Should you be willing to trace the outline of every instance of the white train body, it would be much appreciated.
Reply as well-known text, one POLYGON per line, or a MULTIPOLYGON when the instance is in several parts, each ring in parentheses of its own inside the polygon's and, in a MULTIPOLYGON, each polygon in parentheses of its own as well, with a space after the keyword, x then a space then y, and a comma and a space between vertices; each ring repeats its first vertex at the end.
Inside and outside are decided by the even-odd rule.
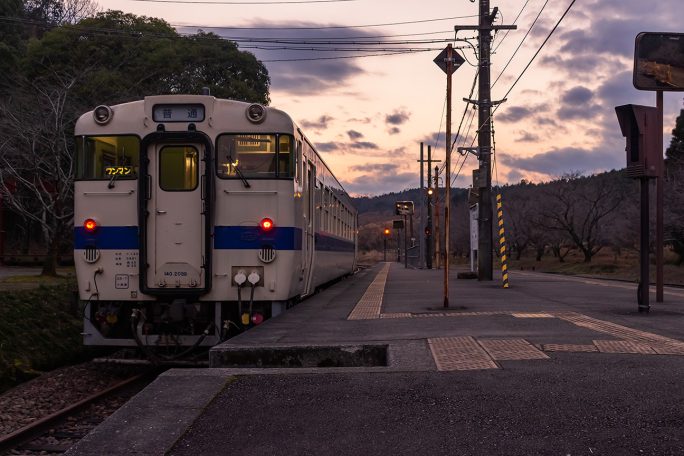
POLYGON ((80 298, 85 304, 84 343, 90 345, 214 345, 229 333, 276 315, 323 284, 353 272, 356 265, 357 215, 345 191, 289 116, 276 109, 203 95, 150 96, 142 100, 110 107, 100 107, 81 116, 76 125, 77 163, 75 198, 74 252, 80 298))

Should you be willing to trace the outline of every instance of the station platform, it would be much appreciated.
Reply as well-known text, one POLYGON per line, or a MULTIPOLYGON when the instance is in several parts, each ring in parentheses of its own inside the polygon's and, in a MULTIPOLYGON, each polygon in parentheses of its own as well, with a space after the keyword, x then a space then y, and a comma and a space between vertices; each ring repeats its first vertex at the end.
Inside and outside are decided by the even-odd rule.
POLYGON ((519 271, 510 273, 511 288, 502 289, 500 281, 457 280, 455 270, 450 278, 449 308, 443 307, 443 271, 406 269, 398 263, 380 263, 324 290, 281 315, 210 350, 210 369, 167 371, 69 451, 68 455, 154 455, 407 454, 520 455, 543 454, 684 454, 684 392, 679 383, 684 373, 684 289, 665 288, 665 303, 652 302, 650 314, 637 313, 636 284, 519 271))

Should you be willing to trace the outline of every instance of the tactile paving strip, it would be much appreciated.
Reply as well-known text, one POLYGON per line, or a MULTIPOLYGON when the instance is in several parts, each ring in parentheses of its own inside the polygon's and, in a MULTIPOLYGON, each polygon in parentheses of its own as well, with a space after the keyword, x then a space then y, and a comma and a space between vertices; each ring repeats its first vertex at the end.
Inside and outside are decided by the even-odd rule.
POLYGON ((381 315, 380 313, 380 318, 385 319, 409 318, 411 318, 411 313, 382 313, 381 315))
POLYGON ((572 313, 560 313, 556 315, 559 318, 572 323, 578 326, 613 336, 620 339, 632 342, 639 342, 651 345, 684 345, 680 341, 655 334, 630 328, 613 323, 588 317, 588 316, 570 312, 572 313))
POLYGON ((598 352, 598 348, 594 345, 582 344, 542 344, 541 346, 543 351, 558 352, 598 352))
POLYGON ((385 286, 390 267, 390 263, 386 263, 379 272, 362 297, 348 316, 348 320, 376 319, 380 318, 381 309, 385 286))
POLYGON ((605 353, 614 353, 637 354, 657 354, 649 345, 642 343, 628 341, 614 340, 594 340, 593 342, 600 352, 605 353))
POLYGON ((505 360, 520 360, 543 359, 548 359, 549 357, 524 339, 480 339, 478 342, 488 353, 494 360, 504 361, 505 360))
POLYGON ((477 343, 473 337, 467 336, 462 337, 454 337, 432 338, 427 340, 437 367, 438 371, 470 370, 491 369, 498 369, 497 365, 490 357, 484 349, 477 343))
POLYGON ((511 315, 516 318, 554 318, 554 316, 547 313, 512 313, 511 315))

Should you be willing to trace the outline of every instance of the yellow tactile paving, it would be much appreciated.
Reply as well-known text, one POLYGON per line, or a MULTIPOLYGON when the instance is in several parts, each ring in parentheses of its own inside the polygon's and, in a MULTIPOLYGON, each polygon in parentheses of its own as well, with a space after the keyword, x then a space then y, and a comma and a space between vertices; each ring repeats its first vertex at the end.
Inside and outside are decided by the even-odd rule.
POLYGON ((410 313, 382 313, 381 315, 380 313, 380 318, 387 319, 409 318, 411 318, 412 314, 410 313))
POLYGON ((593 340, 594 343, 600 352, 605 353, 643 354, 656 354, 654 350, 649 345, 642 343, 618 340, 593 340))
POLYGON ((562 319, 568 321, 578 326, 613 336, 620 339, 632 342, 640 342, 652 345, 667 345, 671 344, 676 345, 681 343, 680 341, 655 334, 626 327, 614 323, 596 319, 581 314, 573 313, 563 313, 556 315, 562 319))
POLYGON ((427 339, 437 368, 440 371, 469 370, 492 369, 499 368, 496 364, 482 347, 477 343, 473 337, 466 336, 464 337, 448 337, 427 339))
POLYGON ((598 352, 598 348, 594 345, 584 344, 542 344, 542 351, 559 352, 598 352))
POLYGON ((379 272, 362 297, 348 316, 348 320, 376 319, 380 318, 381 309, 385 286, 390 266, 390 263, 386 263, 379 272))
POLYGON ((554 316, 550 314, 546 313, 512 313, 511 315, 516 318, 554 318, 554 316))
POLYGON ((521 339, 479 339, 479 343, 493 359, 499 361, 512 360, 548 359, 548 356, 525 340, 521 339))

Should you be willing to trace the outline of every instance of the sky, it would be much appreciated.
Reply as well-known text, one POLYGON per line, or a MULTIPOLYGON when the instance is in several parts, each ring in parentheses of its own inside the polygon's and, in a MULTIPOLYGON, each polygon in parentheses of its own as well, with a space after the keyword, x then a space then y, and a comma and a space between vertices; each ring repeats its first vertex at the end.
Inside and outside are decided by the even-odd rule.
MULTIPOLYGON (((434 159, 445 161, 446 99, 446 76, 433 60, 450 41, 467 61, 453 75, 452 135, 464 119, 456 146, 471 146, 477 126, 477 113, 461 100, 465 97, 477 99, 477 89, 470 97, 477 61, 473 48, 465 39, 476 46, 474 31, 454 32, 454 25, 477 25, 478 3, 470 0, 354 0, 264 4, 264 0, 244 0, 239 4, 227 4, 230 0, 189 0, 203 3, 133 0, 98 0, 100 8, 162 18, 185 34, 201 30, 239 40, 240 49, 254 53, 265 65, 271 77, 270 105, 286 111, 299 125, 350 194, 373 196, 420 186, 419 143, 432 146, 434 159), (290 43, 254 42, 266 38, 290 43), (397 53, 398 48, 420 51, 397 53), (372 41, 384 43, 373 46, 365 44, 372 41)), ((682 32, 683 0, 578 0, 536 58, 493 115, 496 162, 493 183, 544 182, 571 172, 593 173, 625 167, 625 142, 621 135, 613 107, 629 103, 655 106, 655 93, 633 89, 632 74, 635 35, 643 31, 682 32)), ((492 45, 492 100, 504 97, 572 0, 513 0, 497 3, 491 0, 491 7, 500 7, 495 24, 517 24, 517 31, 497 32, 492 45)), ((677 114, 683 107, 683 92, 664 92, 664 148, 668 147, 677 114)), ((452 153, 453 186, 469 187, 477 160, 472 154, 465 157, 452 153)))

